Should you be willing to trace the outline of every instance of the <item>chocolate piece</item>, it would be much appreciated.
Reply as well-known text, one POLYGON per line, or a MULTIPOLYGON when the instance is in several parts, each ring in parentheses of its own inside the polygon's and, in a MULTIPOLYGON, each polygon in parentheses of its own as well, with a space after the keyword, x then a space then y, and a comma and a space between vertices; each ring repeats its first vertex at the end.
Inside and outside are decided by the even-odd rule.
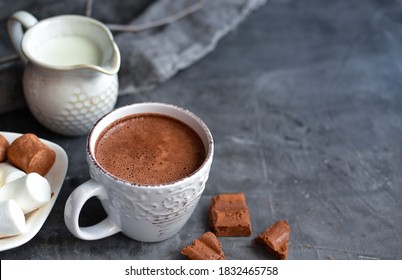
POLYGON ((220 243, 215 235, 211 232, 205 232, 200 238, 193 241, 191 245, 184 247, 180 252, 187 257, 192 260, 225 260, 226 258, 222 249, 221 243, 220 243))
POLYGON ((6 161, 7 157, 7 150, 9 146, 9 142, 8 141, 4 136, 0 134, 0 162, 2 162, 6 161))
POLYGON ((53 165, 55 161, 56 155, 54 151, 46 145, 40 141, 40 139, 35 135, 30 133, 26 133, 19 137, 11 143, 7 151, 7 156, 10 163, 28 173, 36 172, 44 177, 53 165))
POLYGON ((283 260, 287 258, 288 252, 288 244, 290 237, 290 227, 287 221, 277 221, 255 239, 255 242, 263 244, 267 250, 271 253, 277 258, 283 260))
POLYGON ((221 194, 211 198, 211 205, 209 209, 209 219, 212 230, 217 236, 250 236, 252 232, 249 211, 244 193, 233 193, 229 194, 221 194))

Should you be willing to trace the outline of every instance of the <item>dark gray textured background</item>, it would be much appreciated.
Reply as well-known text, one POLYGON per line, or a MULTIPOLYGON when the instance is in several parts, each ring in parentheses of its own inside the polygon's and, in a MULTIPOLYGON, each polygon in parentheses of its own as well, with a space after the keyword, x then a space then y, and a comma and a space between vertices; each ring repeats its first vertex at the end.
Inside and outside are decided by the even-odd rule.
MULTIPOLYGON (((151 92, 120 97, 117 106, 142 101, 156 101, 176 104, 187 108, 200 116, 211 129, 215 142, 215 156, 206 190, 192 217, 180 233, 168 240, 152 244, 136 242, 120 234, 98 241, 83 241, 72 236, 64 225, 63 214, 66 199, 75 188, 89 178, 85 157, 85 137, 68 138, 50 132, 37 123, 26 108, 0 115, 0 130, 16 132, 33 132, 60 145, 66 150, 70 160, 68 174, 55 206, 43 227, 31 241, 17 248, 0 253, 0 259, 185 259, 178 251, 209 229, 207 213, 211 196, 224 192, 245 192, 250 209, 253 232, 252 237, 231 237, 219 238, 228 259, 271 259, 270 255, 261 247, 252 244, 251 240, 277 219, 287 219, 292 229, 288 259, 402 259, 402 171, 402 92, 402 1, 366 1, 354 0, 331 1, 313 0, 269 0, 266 5, 253 13, 234 31, 221 40, 216 49, 206 57, 151 92)), ((82 215, 82 225, 103 218, 103 212, 96 200, 90 200, 82 215)))

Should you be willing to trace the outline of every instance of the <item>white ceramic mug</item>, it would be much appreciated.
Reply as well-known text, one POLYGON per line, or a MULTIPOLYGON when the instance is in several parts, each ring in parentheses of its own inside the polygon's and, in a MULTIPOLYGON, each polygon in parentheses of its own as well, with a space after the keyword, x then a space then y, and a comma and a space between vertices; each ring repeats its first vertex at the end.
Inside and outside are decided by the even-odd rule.
POLYGON ((145 242, 153 242, 165 240, 180 231, 193 212, 205 188, 213 158, 214 148, 212 135, 206 125, 195 115, 187 110, 172 105, 160 103, 139 103, 119 108, 99 120, 89 134, 87 141, 87 157, 91 179, 75 189, 66 202, 65 211, 65 222, 67 227, 76 237, 86 240, 100 239, 114 234, 120 231, 132 239, 145 242), (135 184, 116 178, 100 166, 94 155, 95 144, 103 129, 116 120, 125 116, 140 113, 156 113, 170 116, 183 122, 195 130, 200 136, 205 148, 206 156, 202 165, 195 173, 178 181, 157 186, 147 186, 135 184), (82 208, 86 201, 95 196, 99 198, 108 216, 98 224, 87 227, 79 227, 79 216, 82 208))
POLYGON ((53 17, 39 21, 32 15, 24 11, 18 11, 8 19, 8 30, 10 38, 17 52, 26 65, 23 80, 24 95, 29 108, 38 121, 51 130, 66 135, 86 135, 93 125, 99 118, 113 109, 117 100, 118 90, 118 82, 117 73, 120 67, 120 53, 111 33, 105 25, 98 21, 88 17, 73 15, 64 15, 53 17))

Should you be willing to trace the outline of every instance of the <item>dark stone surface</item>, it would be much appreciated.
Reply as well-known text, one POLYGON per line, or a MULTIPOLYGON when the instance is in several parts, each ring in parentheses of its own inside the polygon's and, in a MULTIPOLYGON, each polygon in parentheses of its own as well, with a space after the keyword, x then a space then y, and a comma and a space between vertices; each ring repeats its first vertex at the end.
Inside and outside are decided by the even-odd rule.
MULTIPOLYGON (((178 251, 209 229, 207 213, 211 196, 224 192, 245 192, 248 202, 253 230, 252 237, 219 237, 227 259, 268 259, 272 258, 263 248, 252 244, 251 240, 277 220, 287 219, 291 228, 289 259, 402 259, 402 211, 402 169, 402 94, 401 64, 402 42, 402 6, 400 1, 365 1, 364 5, 358 0, 329 1, 315 0, 295 1, 271 0, 219 43, 215 51, 196 64, 177 75, 160 87, 148 93, 120 97, 117 106, 144 101, 158 101, 176 104, 187 108, 200 116, 211 129, 216 145, 215 155, 209 180, 203 196, 192 217, 180 233, 168 240, 151 244, 134 241, 120 234, 98 241, 82 241, 71 235, 65 226, 63 216, 66 199, 75 188, 89 178, 85 157, 85 137, 69 138, 54 134, 38 124, 26 109, 0 115, 0 131, 33 132, 62 146, 67 152, 70 160, 68 174, 55 206, 41 230, 31 241, 17 248, 0 253, 0 259, 185 259, 178 251)), ((81 224, 87 225, 102 218, 104 213, 96 199, 86 205, 81 224)))

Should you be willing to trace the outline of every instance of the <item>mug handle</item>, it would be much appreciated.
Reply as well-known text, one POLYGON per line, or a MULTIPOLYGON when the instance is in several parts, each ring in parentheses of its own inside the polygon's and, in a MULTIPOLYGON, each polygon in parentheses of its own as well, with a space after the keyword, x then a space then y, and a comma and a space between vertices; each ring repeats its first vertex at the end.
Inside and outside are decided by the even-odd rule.
POLYGON ((8 33, 13 45, 22 61, 27 64, 28 60, 27 57, 22 53, 21 43, 24 32, 23 28, 26 30, 37 23, 38 21, 34 16, 29 13, 25 11, 18 11, 12 15, 9 19, 7 23, 8 33))
POLYGON ((92 226, 84 227, 79 227, 79 215, 86 201, 95 196, 101 200, 103 199, 107 199, 107 194, 103 186, 94 179, 91 179, 78 187, 71 193, 66 203, 64 214, 65 224, 72 234, 81 239, 86 240, 95 240, 107 237, 122 231, 118 226, 114 224, 109 216, 97 224, 92 226))

